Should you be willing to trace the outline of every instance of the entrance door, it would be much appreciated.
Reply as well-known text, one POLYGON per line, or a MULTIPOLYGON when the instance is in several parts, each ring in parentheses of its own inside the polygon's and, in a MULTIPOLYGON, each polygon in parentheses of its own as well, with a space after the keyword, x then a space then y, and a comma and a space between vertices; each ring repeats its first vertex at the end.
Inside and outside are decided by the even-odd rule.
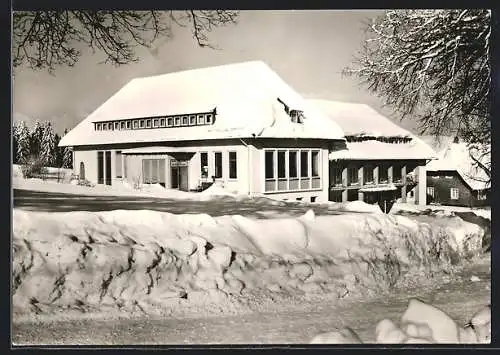
POLYGON ((179 187, 179 168, 176 166, 172 166, 171 169, 171 188, 174 189, 178 189, 179 187))
POLYGON ((183 161, 171 161, 171 189, 178 189, 184 191, 189 191, 188 167, 188 163, 183 161))

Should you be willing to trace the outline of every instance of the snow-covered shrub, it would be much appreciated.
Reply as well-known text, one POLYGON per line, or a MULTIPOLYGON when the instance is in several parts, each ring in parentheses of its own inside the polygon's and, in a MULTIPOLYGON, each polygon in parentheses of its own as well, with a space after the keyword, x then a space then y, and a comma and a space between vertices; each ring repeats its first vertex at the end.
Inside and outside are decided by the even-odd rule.
POLYGON ((24 164, 23 164, 21 168, 24 179, 25 178, 43 177, 44 176, 48 173, 48 169, 44 166, 44 160, 39 157, 32 157, 24 164))
POLYGON ((85 179, 79 179, 77 183, 78 186, 82 186, 93 187, 95 186, 89 181, 85 179))

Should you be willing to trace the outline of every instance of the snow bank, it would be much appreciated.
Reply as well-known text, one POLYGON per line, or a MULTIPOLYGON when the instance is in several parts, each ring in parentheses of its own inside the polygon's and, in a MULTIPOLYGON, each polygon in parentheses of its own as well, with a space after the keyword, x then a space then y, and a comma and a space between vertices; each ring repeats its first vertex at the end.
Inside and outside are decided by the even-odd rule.
MULTIPOLYGON (((469 322, 463 327, 459 325, 446 313, 440 309, 415 298, 411 298, 406 310, 402 315, 399 324, 395 324, 391 319, 383 319, 376 325, 374 333, 376 337, 376 343, 385 344, 422 344, 427 343, 458 344, 491 343, 491 304, 483 307, 471 317, 469 322)), ((318 335, 312 339, 311 344, 363 343, 359 336, 350 327, 344 327, 339 330, 318 335)))
POLYGON ((351 214, 315 217, 312 210, 299 218, 282 218, 266 220, 256 220, 238 216, 180 215, 151 211, 129 211, 49 213, 13 210, 13 303, 16 314, 28 312, 45 313, 55 309, 75 309, 83 311, 110 309, 140 309, 144 313, 181 312, 185 307, 196 304, 209 309, 215 301, 257 293, 295 294, 320 292, 345 294, 346 289, 352 291, 368 288, 381 291, 393 287, 410 271, 416 269, 424 273, 456 262, 461 255, 475 253, 480 249, 483 232, 480 228, 456 218, 447 225, 419 223, 405 217, 380 214, 351 214), (464 239, 461 234, 466 227, 467 231, 464 239))

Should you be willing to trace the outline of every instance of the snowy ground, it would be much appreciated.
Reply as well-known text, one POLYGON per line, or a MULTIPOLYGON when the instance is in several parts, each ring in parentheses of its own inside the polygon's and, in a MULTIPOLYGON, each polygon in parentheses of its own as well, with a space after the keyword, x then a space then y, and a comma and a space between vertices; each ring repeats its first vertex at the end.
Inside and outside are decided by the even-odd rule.
MULTIPOLYGON (((397 203, 389 215, 382 214, 378 207, 357 201, 345 204, 324 204, 286 203, 261 197, 251 199, 214 188, 202 194, 162 191, 173 206, 189 203, 205 208, 227 202, 234 212, 215 217, 204 213, 178 214, 146 210, 89 211, 50 213, 15 207, 13 214, 13 270, 15 339, 21 342, 48 342, 48 332, 55 331, 51 342, 74 343, 109 342, 111 337, 115 343, 252 342, 303 342, 308 333, 294 334, 306 322, 314 322, 315 312, 318 318, 315 329, 329 321, 318 315, 331 305, 343 315, 334 321, 344 323, 362 316, 364 324, 372 322, 377 313, 361 315, 355 302, 376 302, 376 296, 399 297, 401 301, 430 282, 428 290, 439 290, 440 285, 455 282, 452 287, 468 287, 453 275, 473 256, 480 259, 485 229, 458 217, 449 209, 436 211, 397 203), (227 330, 246 321, 250 328, 261 327, 261 332, 240 336, 227 330), (153 321, 153 333, 173 326, 172 336, 154 340, 149 336, 149 320, 153 321), (274 326, 283 328, 269 335, 264 324, 259 324, 255 314, 264 319, 275 316, 274 326), (270 212, 265 219, 249 218, 245 212, 251 206, 270 212), (189 320, 208 316, 220 319, 221 329, 207 321, 189 320), (126 340, 127 326, 136 327, 137 338, 126 340), (78 321, 80 331, 71 332, 65 321, 78 321), (102 328, 119 329, 118 334, 92 333, 102 328), (53 324, 49 328, 32 326, 38 322, 53 324), (188 329, 198 323, 197 330, 188 329)), ((14 189, 43 191, 47 194, 64 192, 81 196, 105 195, 112 199, 117 193, 116 189, 92 188, 30 180, 14 179, 14 189)), ((489 271, 482 270, 482 290, 475 283, 465 308, 489 298, 489 271)), ((128 190, 121 195, 139 198, 151 192, 136 192, 128 190)), ((439 299, 446 290, 440 290, 432 297, 439 299)), ((384 312, 393 306, 378 307, 384 312)), ((61 202, 70 195, 62 195, 61 202)))

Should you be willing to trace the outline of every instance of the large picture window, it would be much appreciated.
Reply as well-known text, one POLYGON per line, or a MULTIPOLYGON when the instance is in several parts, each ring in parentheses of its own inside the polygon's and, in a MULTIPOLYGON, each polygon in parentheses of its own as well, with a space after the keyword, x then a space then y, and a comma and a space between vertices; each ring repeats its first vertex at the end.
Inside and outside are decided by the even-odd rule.
POLYGON ((264 155, 265 159, 264 163, 265 169, 265 192, 286 191, 295 191, 315 189, 321 188, 321 170, 320 166, 321 158, 320 150, 302 149, 298 150, 272 149, 266 149, 264 155))
POLYGON ((393 182, 401 182, 402 180, 402 169, 401 165, 395 165, 393 168, 393 182))

